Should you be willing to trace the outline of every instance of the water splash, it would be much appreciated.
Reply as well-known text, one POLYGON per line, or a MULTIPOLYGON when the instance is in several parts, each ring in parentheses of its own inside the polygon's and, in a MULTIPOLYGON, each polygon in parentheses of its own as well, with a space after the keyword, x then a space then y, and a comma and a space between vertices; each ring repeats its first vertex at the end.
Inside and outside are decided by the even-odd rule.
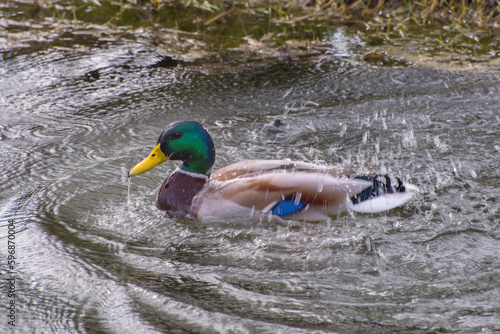
POLYGON ((317 185, 317 192, 320 193, 324 190, 323 189, 324 184, 323 180, 320 180, 317 185))
POLYGON ((131 183, 131 179, 129 176, 128 181, 128 185, 127 202, 127 206, 130 213, 131 208, 130 207, 130 197, 131 183))

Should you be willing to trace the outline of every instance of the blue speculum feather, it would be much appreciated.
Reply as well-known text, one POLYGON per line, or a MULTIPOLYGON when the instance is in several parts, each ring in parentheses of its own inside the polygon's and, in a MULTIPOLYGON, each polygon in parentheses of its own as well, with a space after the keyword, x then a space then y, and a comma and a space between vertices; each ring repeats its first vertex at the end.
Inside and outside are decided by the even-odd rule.
POLYGON ((305 207, 305 204, 301 202, 296 203, 295 201, 291 200, 283 200, 277 204, 272 210, 272 214, 279 216, 284 216, 293 214, 299 211, 305 207))

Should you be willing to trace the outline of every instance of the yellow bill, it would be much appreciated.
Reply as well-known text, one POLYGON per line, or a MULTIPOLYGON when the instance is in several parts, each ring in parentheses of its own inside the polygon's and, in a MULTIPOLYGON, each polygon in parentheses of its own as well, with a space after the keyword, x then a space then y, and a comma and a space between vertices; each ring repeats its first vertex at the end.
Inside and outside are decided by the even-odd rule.
POLYGON ((160 144, 158 144, 152 151, 147 158, 142 161, 136 165, 128 172, 128 176, 130 177, 142 174, 150 170, 156 166, 168 160, 168 157, 162 152, 160 148, 160 144))

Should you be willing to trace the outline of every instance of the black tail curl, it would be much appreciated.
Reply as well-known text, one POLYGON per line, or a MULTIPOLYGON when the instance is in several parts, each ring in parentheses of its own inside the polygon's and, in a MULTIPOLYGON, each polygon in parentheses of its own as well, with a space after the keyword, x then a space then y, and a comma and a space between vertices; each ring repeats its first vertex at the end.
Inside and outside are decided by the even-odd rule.
POLYGON ((353 179, 359 179, 367 181, 372 182, 372 185, 350 198, 353 204, 357 204, 384 194, 391 193, 402 193, 406 191, 405 187, 400 179, 396 177, 397 182, 397 186, 392 186, 391 178, 387 175, 376 175, 375 177, 361 176, 357 176, 353 179))

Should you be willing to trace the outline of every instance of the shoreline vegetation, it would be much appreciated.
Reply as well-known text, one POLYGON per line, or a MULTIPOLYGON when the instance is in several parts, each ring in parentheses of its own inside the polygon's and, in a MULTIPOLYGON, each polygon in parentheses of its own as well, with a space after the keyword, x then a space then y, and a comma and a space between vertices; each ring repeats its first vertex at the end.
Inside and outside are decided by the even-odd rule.
POLYGON ((424 56, 449 62, 473 64, 497 63, 500 55, 500 0, 422 0, 418 1, 396 0, 219 0, 212 1, 190 0, 9 0, 6 5, 0 5, 0 51, 0 59, 5 59, 19 53, 27 53, 52 47, 72 47, 77 46, 92 47, 125 40, 143 41, 154 47, 163 47, 167 53, 182 54, 185 60, 214 58, 214 53, 219 56, 229 52, 256 56, 261 58, 277 56, 284 48, 291 55, 317 54, 310 49, 320 50, 323 40, 341 26, 349 34, 362 41, 369 50, 366 60, 382 64, 400 64, 391 60, 391 54, 410 62, 418 62, 419 57, 424 56))
MULTIPOLYGON (((225 16, 230 14, 238 8, 246 8, 255 10, 272 8, 283 15, 285 23, 293 23, 313 17, 324 20, 331 17, 353 19, 368 21, 378 16, 391 17, 397 21, 413 20, 416 24, 425 24, 431 20, 437 20, 444 24, 454 22, 471 25, 486 26, 500 26, 500 1, 494 0, 473 1, 457 0, 424 0, 418 1, 400 0, 275 0, 261 1, 257 0, 251 1, 226 1, 222 0, 214 1, 185 0, 174 2, 180 7, 191 7, 205 10, 209 12, 218 12, 214 17, 204 21, 204 25, 208 25, 225 16)), ((157 10, 171 2, 164 0, 151 0, 150 4, 157 10)))

